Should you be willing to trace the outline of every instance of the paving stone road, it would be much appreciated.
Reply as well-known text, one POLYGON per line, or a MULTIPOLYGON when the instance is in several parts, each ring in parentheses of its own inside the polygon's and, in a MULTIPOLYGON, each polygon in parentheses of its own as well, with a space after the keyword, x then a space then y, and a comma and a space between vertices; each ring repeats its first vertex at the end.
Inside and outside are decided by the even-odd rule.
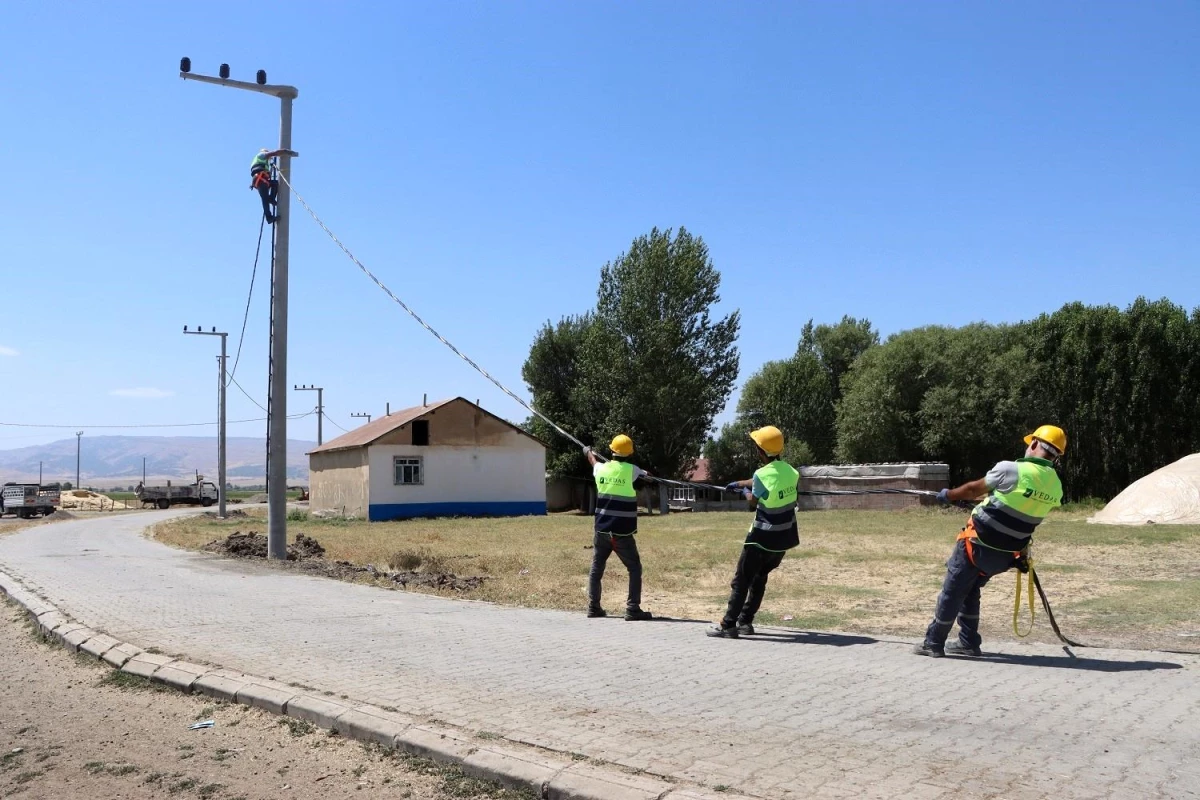
POLYGON ((708 639, 699 621, 588 620, 580 613, 520 609, 358 586, 170 548, 142 537, 140 529, 177 511, 47 524, 0 538, 0 568, 81 622, 131 643, 311 687, 562 752, 578 754, 681 780, 769 798, 952 798, 1186 798, 1200 796, 1200 656, 1143 651, 1081 650, 1077 661, 1051 646, 1002 644, 985 660, 919 658, 910 654, 911 641, 775 629, 751 640, 708 639))

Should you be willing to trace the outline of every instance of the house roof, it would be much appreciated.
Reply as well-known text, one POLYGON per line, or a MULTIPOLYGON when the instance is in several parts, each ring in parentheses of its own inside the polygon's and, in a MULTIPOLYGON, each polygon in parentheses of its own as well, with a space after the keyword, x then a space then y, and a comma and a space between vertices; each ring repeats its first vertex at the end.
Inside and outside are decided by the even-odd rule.
POLYGON ((706 482, 710 480, 709 471, 709 460, 706 458, 698 458, 691 472, 687 476, 687 481, 700 482, 706 482))
POLYGON ((388 415, 381 417, 327 442, 308 452, 308 455, 350 449, 368 446, 389 433, 413 421, 421 418, 447 405, 457 402, 465 403, 479 410, 525 436, 545 446, 543 442, 518 426, 491 413, 476 404, 461 397, 452 397, 396 411, 388 415))

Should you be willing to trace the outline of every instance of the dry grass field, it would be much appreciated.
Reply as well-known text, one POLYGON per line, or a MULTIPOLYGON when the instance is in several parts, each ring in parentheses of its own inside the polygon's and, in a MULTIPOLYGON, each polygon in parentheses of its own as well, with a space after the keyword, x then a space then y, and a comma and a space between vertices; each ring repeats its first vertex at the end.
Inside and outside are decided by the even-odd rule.
MULTIPOLYGON (((771 578, 758 623, 916 638, 927 624, 942 580, 944 562, 966 517, 962 511, 916 509, 899 512, 834 511, 801 513, 801 547, 791 551, 771 578)), ((1039 529, 1034 555, 1037 569, 1066 634, 1087 644, 1184 650, 1200 650, 1200 527, 1176 526, 1116 527, 1085 524, 1086 512, 1058 512, 1039 529)), ((309 519, 304 512, 292 512, 288 540, 302 532, 322 542, 330 559, 421 571, 487 576, 481 588, 455 595, 518 606, 584 610, 586 581, 591 555, 592 518, 573 514, 493 519, 458 518, 377 523, 309 519)), ((719 618, 751 513, 715 512, 641 517, 638 541, 645 569, 643 606, 659 615, 708 620, 719 618)), ((265 531, 265 518, 222 520, 193 517, 160 526, 153 534, 166 543, 195 550, 234 531, 265 531)), ((1012 639, 1012 572, 994 579, 984 592, 984 634, 989 638, 1012 639)), ((604 605, 612 612, 623 607, 626 572, 614 556, 606 574, 604 605)), ((1033 641, 1053 641, 1053 635, 1039 606, 1033 641)), ((1023 609, 1022 631, 1029 622, 1023 609)))

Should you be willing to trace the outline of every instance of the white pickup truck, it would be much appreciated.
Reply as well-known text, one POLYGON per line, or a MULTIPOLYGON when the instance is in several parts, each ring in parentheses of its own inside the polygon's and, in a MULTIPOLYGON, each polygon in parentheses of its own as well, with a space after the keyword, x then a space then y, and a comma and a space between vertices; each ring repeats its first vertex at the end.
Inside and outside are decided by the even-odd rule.
POLYGON ((9 513, 25 519, 31 518, 39 514, 47 516, 55 511, 60 502, 60 491, 56 488, 47 488, 34 484, 6 484, 0 491, 0 514, 9 513))

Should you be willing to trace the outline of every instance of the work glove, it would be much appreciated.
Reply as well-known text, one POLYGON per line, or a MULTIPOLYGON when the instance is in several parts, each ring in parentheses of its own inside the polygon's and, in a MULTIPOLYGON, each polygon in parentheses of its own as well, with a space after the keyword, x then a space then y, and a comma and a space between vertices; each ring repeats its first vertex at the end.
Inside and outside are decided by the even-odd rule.
POLYGON ((582 448, 582 452, 584 456, 586 456, 591 452, 591 448, 588 446, 584 445, 582 448))
POLYGON ((1021 556, 1016 560, 1015 565, 1020 573, 1028 573, 1030 569, 1030 564, 1026 556, 1021 556))
POLYGON ((731 482, 725 487, 725 491, 733 493, 741 494, 745 489, 737 482, 731 482))
POLYGON ((949 493, 950 490, 947 488, 942 488, 937 494, 937 499, 941 504, 946 505, 950 504, 949 493))

